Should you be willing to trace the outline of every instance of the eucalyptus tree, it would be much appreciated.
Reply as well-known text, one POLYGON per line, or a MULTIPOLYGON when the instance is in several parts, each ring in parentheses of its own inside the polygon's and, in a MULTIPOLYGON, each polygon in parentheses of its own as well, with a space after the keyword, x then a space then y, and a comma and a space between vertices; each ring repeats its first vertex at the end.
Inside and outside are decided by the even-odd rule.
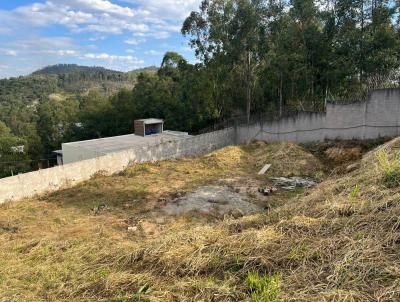
MULTIPOLYGON (((267 29, 267 2, 264 0, 203 0, 200 6, 200 10, 192 13, 185 21, 182 28, 182 33, 186 36, 190 36, 190 44, 196 50, 196 54, 201 61, 207 66, 212 66, 216 72, 220 72, 229 77, 235 74, 240 74, 244 85, 242 92, 245 97, 246 103, 246 110, 247 120, 249 120, 254 96, 253 93, 257 84, 259 72, 263 61, 262 57, 265 53, 264 49, 267 29)), ((241 86, 241 82, 235 82, 236 87, 241 86)))

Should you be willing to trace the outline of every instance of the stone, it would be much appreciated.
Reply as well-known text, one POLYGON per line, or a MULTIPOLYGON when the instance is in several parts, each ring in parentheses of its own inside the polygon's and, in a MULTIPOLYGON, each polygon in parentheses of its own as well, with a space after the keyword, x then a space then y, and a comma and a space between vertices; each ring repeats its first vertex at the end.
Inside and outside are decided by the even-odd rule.
POLYGON ((298 187, 309 188, 314 187, 317 183, 313 180, 308 178, 298 177, 292 177, 288 178, 282 177, 276 177, 270 179, 274 182, 275 186, 281 187, 282 189, 289 190, 293 190, 298 187))
POLYGON ((128 232, 133 233, 137 232, 138 231, 138 227, 136 226, 131 226, 127 228, 128 232))
POLYGON ((100 204, 99 206, 93 209, 95 215, 99 215, 104 211, 105 211, 109 209, 107 205, 105 204, 100 204))

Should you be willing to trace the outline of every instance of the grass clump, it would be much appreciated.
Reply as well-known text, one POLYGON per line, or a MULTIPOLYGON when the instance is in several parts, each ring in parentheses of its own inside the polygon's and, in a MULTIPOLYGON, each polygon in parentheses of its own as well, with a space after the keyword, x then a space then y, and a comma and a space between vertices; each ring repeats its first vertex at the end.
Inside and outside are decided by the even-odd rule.
POLYGON ((390 159, 387 151, 385 148, 381 148, 381 149, 377 151, 376 155, 378 162, 378 166, 381 171, 384 175, 383 182, 386 188, 394 188, 400 186, 400 154, 398 151, 394 156, 394 158, 390 159))
POLYGON ((359 185, 356 185, 352 191, 350 192, 349 197, 350 200, 353 201, 358 197, 361 191, 359 185))
POLYGON ((279 296, 280 292, 281 276, 278 274, 267 276, 260 276, 258 272, 249 272, 246 279, 248 288, 253 302, 267 302, 276 300, 279 296))

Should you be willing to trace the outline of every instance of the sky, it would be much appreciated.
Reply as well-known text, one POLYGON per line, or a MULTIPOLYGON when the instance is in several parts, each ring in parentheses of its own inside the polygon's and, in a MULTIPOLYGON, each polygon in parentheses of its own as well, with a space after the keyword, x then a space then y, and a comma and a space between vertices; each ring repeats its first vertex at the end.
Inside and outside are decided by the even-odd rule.
POLYGON ((166 51, 176 51, 182 55, 191 62, 195 61, 194 52, 188 45, 187 41, 180 32, 182 23, 192 10, 197 10, 201 0, 0 0, 0 78, 6 78, 29 74, 34 71, 49 65, 64 63, 92 66, 101 66, 115 70, 126 71, 153 65, 159 66, 166 51))

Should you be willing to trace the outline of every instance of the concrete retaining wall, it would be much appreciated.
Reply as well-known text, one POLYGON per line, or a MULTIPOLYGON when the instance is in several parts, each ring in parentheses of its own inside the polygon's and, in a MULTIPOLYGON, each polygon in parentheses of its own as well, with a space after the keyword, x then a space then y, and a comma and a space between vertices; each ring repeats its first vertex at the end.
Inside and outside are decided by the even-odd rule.
POLYGON ((372 139, 382 137, 390 137, 399 136, 400 132, 400 89, 386 89, 374 91, 367 102, 352 103, 346 104, 327 104, 327 108, 325 113, 318 113, 300 112, 295 116, 282 119, 278 121, 262 122, 256 123, 248 126, 238 127, 237 132, 237 143, 244 143, 256 139, 268 141, 292 141, 301 143, 308 142, 323 141, 327 139, 372 139))
POLYGON ((17 200, 50 191, 54 191, 64 187, 68 187, 89 179, 95 174, 101 171, 110 174, 124 170, 129 164, 169 159, 195 156, 202 155, 217 149, 234 144, 234 129, 228 129, 196 136, 183 140, 169 142, 150 147, 142 147, 83 161, 29 173, 23 174, 17 176, 0 179, 0 204, 9 201, 17 200))
POLYGON ((2 179, 0 179, 0 203, 23 198, 73 185, 86 180, 96 173, 103 171, 109 174, 119 172, 126 168, 129 164, 167 159, 188 157, 202 155, 225 146, 244 143, 256 139, 270 141, 284 141, 307 142, 322 141, 326 139, 371 139, 386 136, 390 137, 399 136, 400 130, 400 89, 395 89, 373 91, 368 102, 345 104, 328 104, 326 113, 300 113, 296 116, 271 122, 261 122, 247 126, 242 126, 200 135, 184 140, 162 143, 156 146, 136 148, 130 150, 53 168, 2 179))

